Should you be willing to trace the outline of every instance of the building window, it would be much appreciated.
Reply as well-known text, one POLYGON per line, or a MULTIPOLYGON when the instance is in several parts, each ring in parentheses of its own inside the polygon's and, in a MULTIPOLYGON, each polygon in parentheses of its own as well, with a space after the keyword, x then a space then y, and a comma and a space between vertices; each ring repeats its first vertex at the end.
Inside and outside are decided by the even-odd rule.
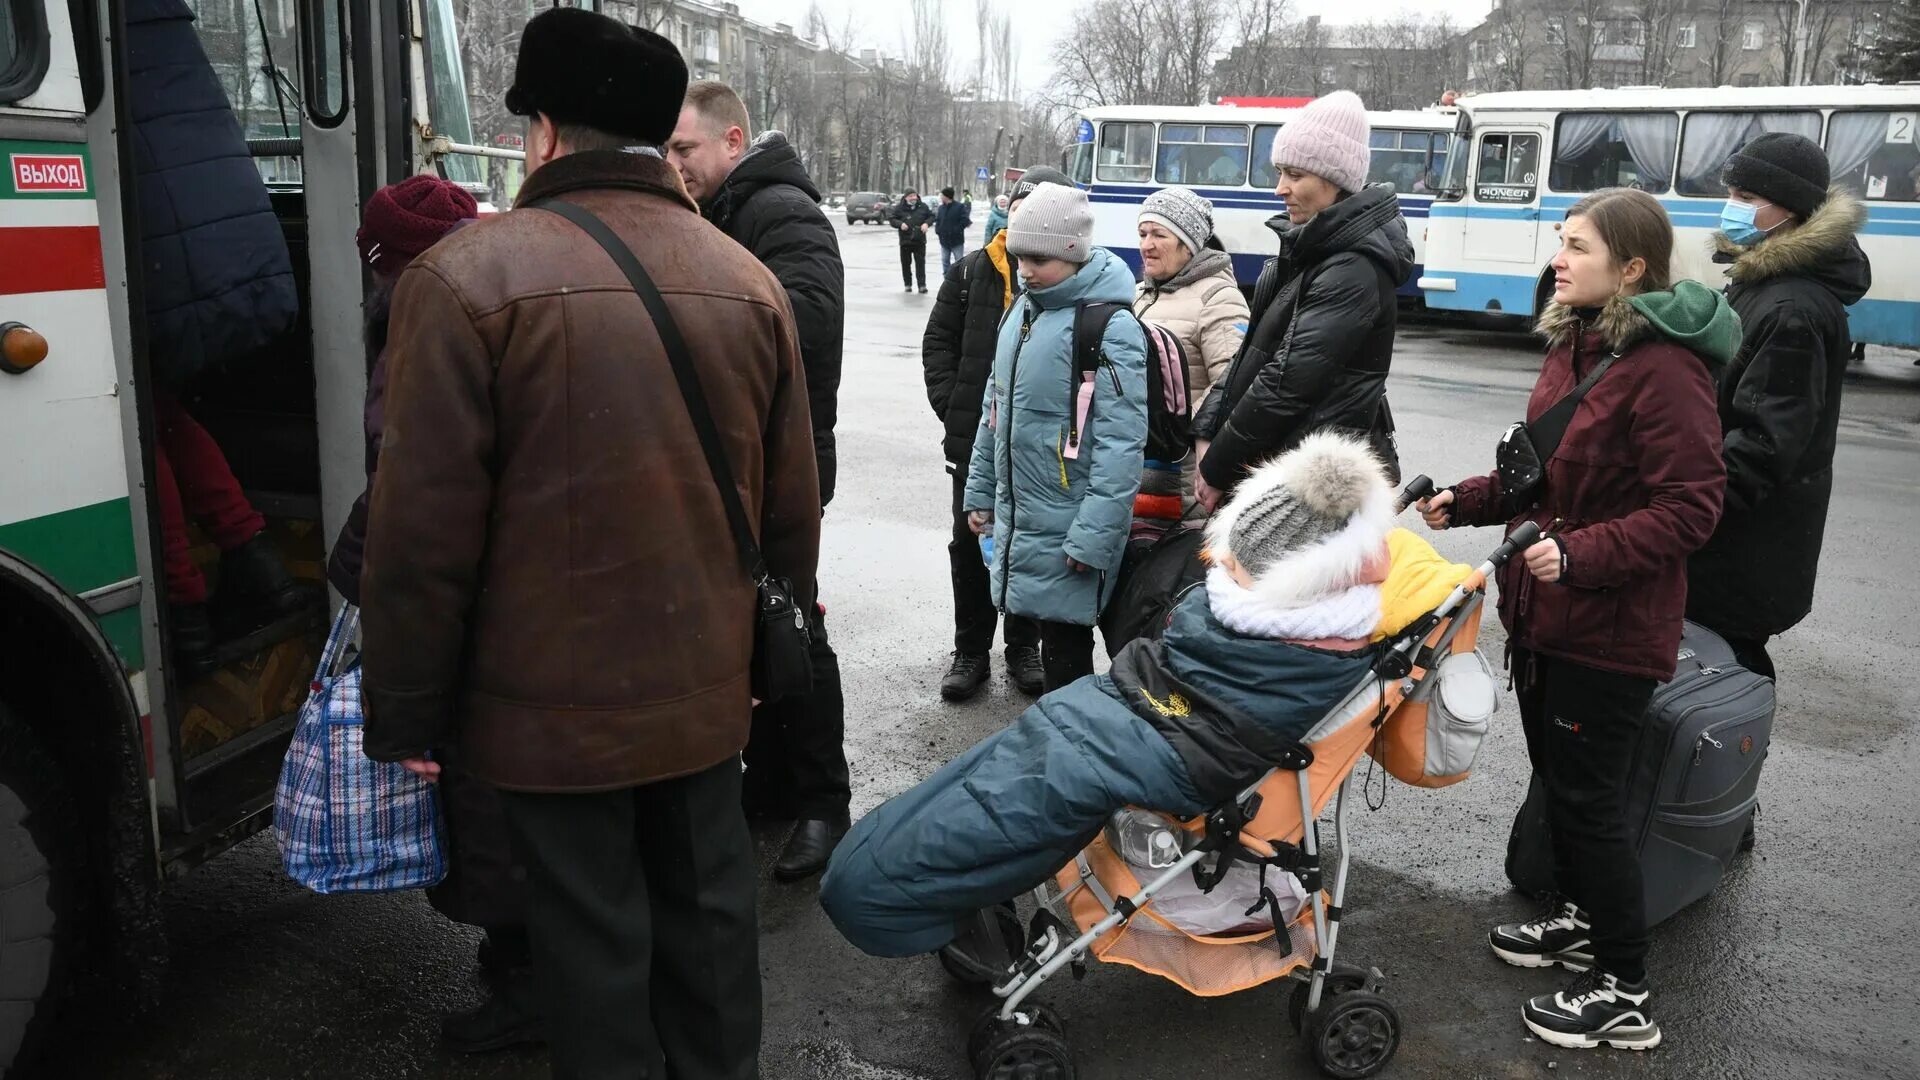
POLYGON ((1680 28, 1676 38, 1676 45, 1680 48, 1688 49, 1695 48, 1697 44, 1697 33, 1695 24, 1690 23, 1680 28))
POLYGON ((1646 27, 1645 23, 1636 19, 1621 24, 1617 33, 1622 44, 1644 47, 1646 40, 1646 27))
MULTIPOLYGON (((1742 49, 1750 51, 1762 49, 1764 42, 1764 24, 1757 22, 1748 22, 1743 25, 1742 32, 1742 49)), ((1755 85, 1755 83, 1746 83, 1745 85, 1755 85)))
POLYGON ((1552 17, 1545 21, 1545 39, 1547 44, 1551 46, 1563 46, 1566 42, 1566 32, 1564 20, 1558 17, 1552 17))
POLYGON ((1331 65, 1325 65, 1320 70, 1320 82, 1324 85, 1330 86, 1337 82, 1337 75, 1335 67, 1331 65))

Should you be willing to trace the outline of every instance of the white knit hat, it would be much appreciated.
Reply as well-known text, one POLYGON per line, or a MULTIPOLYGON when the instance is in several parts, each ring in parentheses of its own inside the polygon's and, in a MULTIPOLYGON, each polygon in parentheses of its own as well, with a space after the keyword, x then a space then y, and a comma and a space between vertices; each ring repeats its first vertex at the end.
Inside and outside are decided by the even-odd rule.
POLYGON ((1211 551, 1230 553, 1254 580, 1253 591, 1276 608, 1296 608, 1320 601, 1362 582, 1367 567, 1377 558, 1394 521, 1393 492, 1380 461, 1364 443, 1329 431, 1309 435, 1299 446, 1248 474, 1237 486, 1232 497, 1208 522, 1207 541, 1211 551))
POLYGON ((1363 101, 1354 92, 1341 90, 1312 101, 1299 115, 1282 127, 1272 143, 1271 162, 1277 168, 1293 167, 1324 178, 1343 191, 1355 194, 1365 186, 1370 160, 1370 130, 1363 101))
POLYGON ((1142 223, 1154 222, 1168 229, 1192 254, 1197 255, 1213 233, 1212 203, 1188 188, 1168 187, 1152 193, 1144 200, 1137 220, 1142 223))
POLYGON ((1017 256, 1055 258, 1083 265, 1091 256, 1094 221, 1086 193, 1078 188, 1043 182, 1035 188, 1012 214, 1007 231, 1006 251, 1017 256))

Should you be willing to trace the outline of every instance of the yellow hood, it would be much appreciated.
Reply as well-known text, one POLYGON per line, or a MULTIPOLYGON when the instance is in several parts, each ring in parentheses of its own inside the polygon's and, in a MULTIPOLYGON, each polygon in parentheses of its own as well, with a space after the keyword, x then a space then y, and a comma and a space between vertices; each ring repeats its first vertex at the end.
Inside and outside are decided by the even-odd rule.
POLYGON ((1381 588, 1382 620, 1373 637, 1376 642, 1400 633, 1442 602, 1472 573, 1472 567, 1448 562, 1423 538, 1405 529, 1394 529, 1387 538, 1391 566, 1381 588))

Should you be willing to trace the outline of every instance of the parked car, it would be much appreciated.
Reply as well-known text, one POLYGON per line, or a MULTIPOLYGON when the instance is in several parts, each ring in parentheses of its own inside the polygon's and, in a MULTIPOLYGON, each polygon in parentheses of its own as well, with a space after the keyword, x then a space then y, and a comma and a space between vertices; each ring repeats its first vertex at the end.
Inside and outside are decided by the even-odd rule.
POLYGON ((850 225, 860 222, 885 224, 892 207, 892 203, 884 192, 856 192, 847 198, 845 205, 846 221, 850 225))

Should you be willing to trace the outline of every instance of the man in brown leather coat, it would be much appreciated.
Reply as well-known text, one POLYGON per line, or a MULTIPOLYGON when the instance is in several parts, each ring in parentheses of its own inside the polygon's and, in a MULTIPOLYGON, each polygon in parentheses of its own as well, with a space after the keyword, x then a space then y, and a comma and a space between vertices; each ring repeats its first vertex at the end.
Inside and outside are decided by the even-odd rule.
POLYGON ((394 303, 385 443, 374 492, 363 584, 368 754, 432 776, 431 750, 457 740, 468 769, 499 788, 530 875, 530 929, 556 1078, 667 1075, 695 1080, 749 1080, 756 1075, 760 1025, 753 853, 740 806, 740 752, 748 737, 755 586, 735 555, 725 513, 653 321, 621 271, 583 230, 532 203, 556 197, 597 215, 641 258, 683 333, 769 569, 810 595, 818 551, 819 500, 804 377, 785 291, 752 256, 704 221, 657 149, 673 132, 688 74, 667 39, 580 9, 554 8, 527 24, 507 108, 529 118, 528 177, 512 212, 467 228, 418 259, 402 278, 394 303))

